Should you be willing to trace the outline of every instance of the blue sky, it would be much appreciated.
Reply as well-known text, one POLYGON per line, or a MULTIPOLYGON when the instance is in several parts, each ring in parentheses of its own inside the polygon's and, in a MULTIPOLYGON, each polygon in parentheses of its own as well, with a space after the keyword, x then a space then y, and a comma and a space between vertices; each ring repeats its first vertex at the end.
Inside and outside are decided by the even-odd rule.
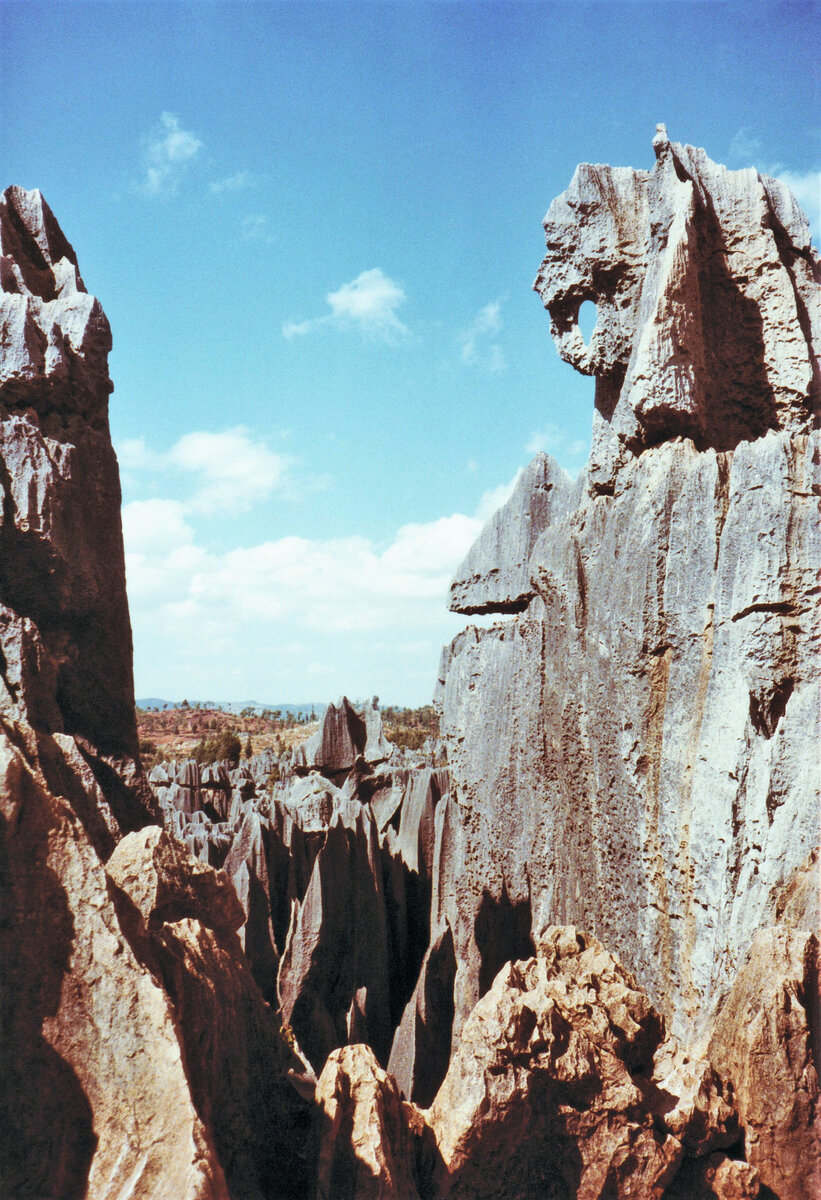
POLYGON ((546 449, 574 474, 586 458, 592 415, 592 383, 558 360, 540 301, 530 288, 542 254, 541 218, 582 160, 650 168, 655 123, 732 167, 752 165, 790 180, 818 230, 821 112, 816 57, 821 9, 811 4, 635 3, 209 3, 16 3, 0 6, 0 65, 4 81, 3 182, 41 188, 77 252, 87 287, 102 300, 113 329, 111 425, 121 464, 137 695, 292 701, 378 694, 388 703, 424 703, 431 694, 440 647, 465 621, 444 611, 448 579, 485 518, 535 450, 546 449))

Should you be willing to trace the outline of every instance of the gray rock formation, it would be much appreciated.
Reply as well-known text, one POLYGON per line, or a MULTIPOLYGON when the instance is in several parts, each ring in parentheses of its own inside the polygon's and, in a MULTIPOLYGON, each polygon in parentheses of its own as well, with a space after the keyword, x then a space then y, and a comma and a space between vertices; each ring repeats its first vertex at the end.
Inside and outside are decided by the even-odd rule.
POLYGON ((691 437, 699 449, 733 450, 740 441, 756 438, 773 429, 807 433, 821 401, 818 349, 821 338, 821 308, 817 288, 817 267, 807 221, 785 184, 749 169, 732 172, 710 160, 702 150, 670 142, 662 125, 653 142, 657 160, 653 172, 586 164, 579 165, 568 190, 552 202, 544 222, 548 250, 534 284, 550 313, 552 334, 562 357, 584 373, 596 376, 596 412, 589 480, 592 487, 609 490, 624 456, 679 434, 691 437), (597 303, 598 320, 587 345, 578 326, 579 307, 586 299, 597 303))
MULTIPOLYGON (((108 375, 109 326, 98 300, 86 293, 74 252, 39 193, 9 187, 0 200, 0 346, 0 485, 3 495, 0 523, 0 712, 7 720, 25 720, 41 733, 68 733, 112 758, 136 757, 137 743, 133 698, 132 643, 126 596, 118 471, 108 429, 108 396, 112 388, 108 375)), ((123 813, 126 828, 134 828, 139 814, 123 813)))
POLYGON ((353 768, 360 756, 369 766, 383 761, 390 756, 390 747, 382 733, 381 715, 374 704, 367 705, 362 715, 355 710, 346 697, 342 697, 336 705, 330 703, 324 712, 321 725, 317 733, 295 748, 292 761, 294 770, 304 772, 315 768, 334 780, 344 778, 353 768))
POLYGON ((463 613, 516 612, 525 609, 533 594, 529 568, 530 559, 539 536, 549 524, 557 522, 573 504, 578 488, 563 469, 546 454, 538 454, 522 472, 510 498, 487 522, 480 536, 468 553, 450 587, 450 609, 463 613))
MULTIPOLYGON (((780 919, 811 929, 810 889, 794 886, 817 842, 818 774, 813 745, 819 708, 817 570, 820 559, 818 434, 809 430, 816 400, 818 271, 802 217, 782 185, 747 172, 727 172, 693 150, 661 139, 653 173, 582 166, 546 218, 548 253, 538 279, 562 354, 597 377, 596 441, 584 488, 572 510, 550 518, 527 562, 532 598, 514 621, 460 633, 444 656, 438 689, 451 773, 451 800, 441 819, 451 838, 435 900, 453 928, 458 960, 455 1032, 484 989, 477 923, 482 908, 513 931, 518 918, 540 924, 569 920, 594 933, 623 959, 684 1038, 705 1034, 719 998, 731 985, 759 926, 780 919), (588 350, 579 346, 574 324, 578 303, 590 296, 599 302, 599 322, 588 350)), ((507 569, 503 554, 496 576, 481 541, 456 579, 472 579, 466 611, 492 607, 507 569)), ((509 505, 513 570, 520 571, 520 536, 509 505)))

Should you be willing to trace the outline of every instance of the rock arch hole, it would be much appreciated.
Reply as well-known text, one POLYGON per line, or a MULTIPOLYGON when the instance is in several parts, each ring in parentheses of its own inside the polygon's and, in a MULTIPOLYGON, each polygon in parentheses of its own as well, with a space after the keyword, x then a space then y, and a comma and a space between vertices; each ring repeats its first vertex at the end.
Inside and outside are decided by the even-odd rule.
POLYGON ((590 300, 584 300, 580 306, 577 321, 578 325, 583 337, 585 344, 589 345, 598 317, 597 307, 594 301, 590 300))

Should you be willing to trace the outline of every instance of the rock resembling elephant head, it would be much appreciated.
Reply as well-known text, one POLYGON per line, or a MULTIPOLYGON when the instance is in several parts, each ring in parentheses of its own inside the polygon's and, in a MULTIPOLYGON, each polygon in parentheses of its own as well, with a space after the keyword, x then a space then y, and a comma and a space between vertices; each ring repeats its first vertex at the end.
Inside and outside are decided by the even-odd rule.
POLYGON ((647 222, 647 172, 582 163, 576 170, 568 190, 553 201, 544 222, 547 251, 534 284, 550 314, 552 335, 562 358, 584 374, 606 377, 625 373, 635 336, 645 263, 645 230, 647 222), (599 316, 590 341, 586 346, 578 322, 579 306, 587 300, 595 302, 599 316))
POLYGON ((808 222, 785 185, 749 169, 732 172, 712 161, 700 150, 670 142, 662 125, 653 141, 657 162, 652 172, 582 163, 566 191, 552 202, 544 222, 547 251, 534 284, 551 316, 551 331, 561 357, 583 373, 598 377, 596 407, 606 427, 594 436, 594 451, 613 436, 633 452, 673 436, 689 436, 701 447, 728 449, 771 428, 807 429, 821 392, 818 364, 821 329, 818 258, 811 246, 808 222), (587 345, 578 326, 579 306, 588 299, 596 304, 599 317, 587 345))

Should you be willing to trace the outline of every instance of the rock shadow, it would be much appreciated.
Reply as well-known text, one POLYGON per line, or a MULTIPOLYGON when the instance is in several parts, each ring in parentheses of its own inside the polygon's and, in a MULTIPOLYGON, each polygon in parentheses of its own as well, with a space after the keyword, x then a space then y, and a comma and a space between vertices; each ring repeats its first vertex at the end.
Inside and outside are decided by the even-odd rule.
POLYGON ((474 938, 481 957, 478 981, 480 999, 490 989, 497 974, 507 962, 532 957, 536 951, 532 937, 532 913, 530 899, 511 901, 504 881, 498 899, 485 889, 474 922, 474 938))
POLYGON ((91 1105, 74 1070, 42 1035, 43 1020, 56 1015, 60 1007, 63 979, 69 967, 75 928, 65 890, 47 862, 49 819, 43 795, 21 771, 18 783, 23 793, 17 813, 8 821, 0 814, 0 910, 5 914, 0 926, 0 994, 3 1013, 0 1028, 0 1174, 4 1195, 20 1200, 82 1200, 87 1191, 90 1168, 97 1144, 91 1105))

